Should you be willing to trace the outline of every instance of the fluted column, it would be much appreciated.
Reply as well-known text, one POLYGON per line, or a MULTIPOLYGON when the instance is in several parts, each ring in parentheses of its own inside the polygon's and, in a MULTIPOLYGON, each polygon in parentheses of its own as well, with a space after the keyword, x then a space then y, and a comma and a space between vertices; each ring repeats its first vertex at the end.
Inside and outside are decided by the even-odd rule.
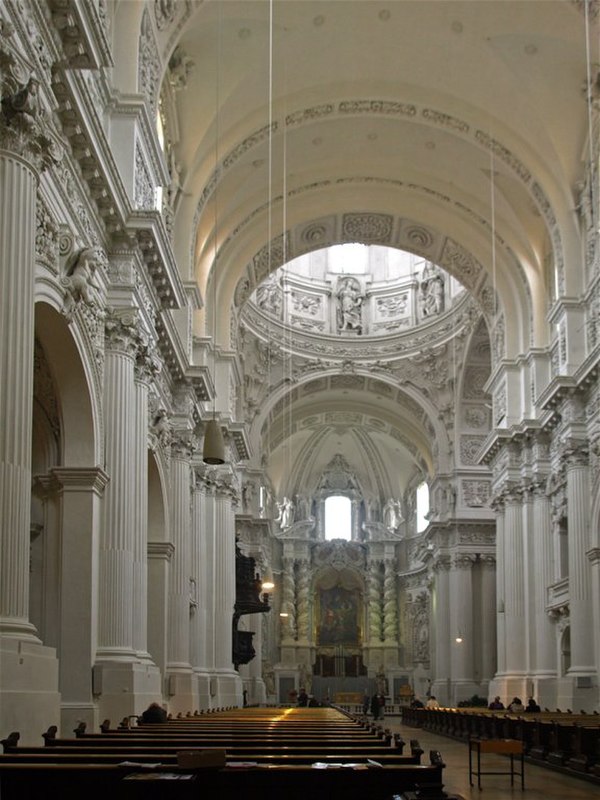
POLYGON ((215 580, 213 588, 215 596, 215 670, 218 680, 218 697, 220 705, 242 704, 242 681, 233 666, 232 639, 232 624, 235 601, 235 576, 236 572, 235 557, 235 521, 234 504, 238 501, 231 474, 226 473, 219 476, 216 481, 215 502, 214 506, 215 546, 214 550, 215 580))
POLYGON ((480 648, 481 680, 490 681, 496 673, 497 665, 496 622, 496 560, 493 555, 482 556, 480 561, 481 571, 481 594, 479 601, 481 624, 480 648))
POLYGON ((432 672, 433 681, 432 686, 433 691, 441 705, 449 705, 451 701, 449 681, 451 675, 450 642, 450 585, 449 580, 450 560, 448 556, 439 556, 434 563, 435 588, 432 609, 434 636, 434 662, 432 672))
POLYGON ((593 614, 591 590, 591 572, 587 552, 590 548, 589 527, 590 488, 587 447, 580 442, 574 441, 568 443, 563 452, 563 457, 566 461, 568 516, 569 593, 570 597, 571 663, 569 674, 582 673, 588 675, 595 672, 594 663, 593 638, 590 634, 590 622, 593 614))
POLYGON ((149 384, 152 377, 158 370, 158 366, 152 357, 148 345, 142 344, 138 350, 135 366, 133 443, 135 462, 134 476, 133 517, 134 522, 133 529, 134 544, 133 561, 133 644, 139 658, 145 661, 150 661, 147 642, 148 617, 147 612, 147 584, 148 565, 147 560, 148 538, 148 400, 149 384))
POLYGON ((546 480, 537 480, 533 487, 533 513, 532 517, 533 535, 533 562, 535 569, 530 571, 530 578, 534 584, 534 622, 535 642, 533 674, 539 678, 556 677, 556 645, 554 628, 546 611, 547 589, 554 581, 553 548, 552 534, 551 503, 545 491, 546 480))
POLYGON ((36 221, 35 212, 37 178, 33 166, 14 153, 0 150, 0 442, 0 543, 2 554, 0 561, 0 633, 27 639, 37 639, 33 625, 28 620, 30 510, 31 502, 31 484, 34 312, 34 253, 36 221))
POLYGON ((506 653, 506 673, 515 676, 524 674, 526 670, 525 607, 524 576, 523 519, 522 493, 520 487, 513 487, 505 493, 504 549, 505 571, 505 594, 504 598, 506 635, 505 639, 506 653))
POLYGON ((456 688, 456 701, 461 700, 472 694, 474 641, 473 614, 473 556, 459 552, 452 560, 449 578, 450 588, 450 627, 451 669, 452 681, 456 688), (468 689, 461 692, 460 685, 468 685, 468 689), (457 641, 458 637, 463 641, 457 641))
POLYGON ((171 458, 171 536, 174 547, 169 595, 168 671, 191 671, 190 656, 190 559, 191 555, 190 538, 191 475, 192 435, 188 430, 175 432, 172 443, 171 458))
POLYGON ((497 646, 497 675, 504 675, 506 671, 506 649, 505 600, 505 508, 503 496, 499 496, 494 500, 493 507, 496 514, 496 624, 497 646))
POLYGON ((308 642, 309 636, 309 612, 310 600, 309 596, 310 584, 310 563, 309 559, 298 559, 297 586, 297 606, 298 610, 297 625, 298 640, 304 643, 308 642))
POLYGON ((12 27, 5 23, 0 28, 0 98, 2 110, 0 117, 0 703, 4 728, 19 725, 22 744, 34 743, 49 719, 57 719, 59 714, 58 665, 54 649, 42 646, 29 619, 29 562, 30 534, 34 321, 34 270, 36 223, 36 192, 39 172, 61 159, 62 153, 56 143, 51 118, 44 113, 35 74, 11 39, 12 27), (17 720, 27 720, 26 726, 17 720))
POLYGON ((110 479, 105 492, 100 543, 99 586, 99 615, 97 660, 111 660, 130 661, 136 658, 133 636, 133 579, 134 539, 133 526, 135 482, 132 466, 135 462, 134 435, 131 414, 134 404, 134 367, 137 339, 135 319, 132 315, 111 316, 106 323, 106 346, 104 392, 104 415, 106 430, 106 470, 110 479))
POLYGON ((387 644, 396 644, 398 637, 397 610, 398 605, 396 584, 396 568, 395 559, 390 558, 386 558, 384 562, 383 601, 383 625, 384 639, 387 644))
POLYGON ((199 708, 206 708, 210 707, 210 667, 215 661, 208 658, 208 623, 212 609, 214 590, 212 575, 212 547, 214 539, 208 534, 211 529, 207 523, 208 505, 212 505, 212 498, 202 468, 195 468, 193 473, 192 496, 191 549, 191 576, 195 583, 196 599, 192 609, 190 620, 190 657, 195 676, 199 708))
POLYGON ((383 597, 382 592, 383 588, 381 566, 380 562, 374 560, 369 563, 368 588, 368 596, 369 638, 372 646, 377 645, 383 640, 384 631, 383 628, 383 597))

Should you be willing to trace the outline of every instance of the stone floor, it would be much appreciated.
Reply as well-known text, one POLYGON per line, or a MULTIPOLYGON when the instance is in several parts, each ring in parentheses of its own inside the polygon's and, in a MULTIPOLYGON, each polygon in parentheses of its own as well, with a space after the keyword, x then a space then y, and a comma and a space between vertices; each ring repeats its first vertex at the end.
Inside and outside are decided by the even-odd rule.
MULTIPOLYGON (((469 786, 468 750, 466 743, 437 735, 415 728, 403 725, 400 718, 388 716, 383 722, 384 727, 400 733, 407 744, 411 738, 416 738, 425 752, 423 759, 428 761, 430 749, 440 750, 446 766, 444 771, 445 789, 449 794, 458 795, 467 799, 476 798, 483 800, 504 800, 511 798, 525 797, 529 800, 581 800, 591 798, 600 798, 600 786, 583 780, 527 763, 525 765, 525 792, 520 791, 520 778, 515 777, 515 786, 511 789, 509 776, 482 775, 481 780, 482 789, 469 786)), ((482 757, 482 771, 504 771, 509 769, 509 758, 485 753, 482 757)))

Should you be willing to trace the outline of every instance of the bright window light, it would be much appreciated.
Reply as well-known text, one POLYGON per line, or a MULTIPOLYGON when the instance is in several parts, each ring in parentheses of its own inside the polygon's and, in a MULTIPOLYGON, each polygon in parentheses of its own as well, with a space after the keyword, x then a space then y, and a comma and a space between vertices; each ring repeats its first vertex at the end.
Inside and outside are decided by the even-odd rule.
POLYGON ((428 525, 428 521, 426 517, 430 509, 429 496, 429 488, 427 483, 423 482, 417 487, 416 494, 417 533, 419 533, 425 530, 428 525))
POLYGON ((332 246, 328 251, 328 261, 330 271, 336 273, 363 274, 367 271, 369 259, 369 248, 365 245, 354 243, 332 246))
POLYGON ((329 496, 325 502, 325 540, 340 539, 351 540, 352 511, 351 500, 344 496, 329 496))

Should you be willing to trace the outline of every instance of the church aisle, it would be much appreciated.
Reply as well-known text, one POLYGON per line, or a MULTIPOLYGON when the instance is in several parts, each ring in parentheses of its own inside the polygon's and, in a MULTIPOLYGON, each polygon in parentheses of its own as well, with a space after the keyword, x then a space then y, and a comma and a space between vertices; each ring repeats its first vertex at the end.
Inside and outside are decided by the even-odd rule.
MULTIPOLYGON (((481 779, 482 787, 481 793, 476 786, 469 787, 468 762, 468 750, 465 742, 439 736, 424 730, 403 725, 399 717, 388 717, 383 721, 384 727, 401 734, 407 745, 412 738, 416 738, 424 750, 423 763, 428 761, 430 749, 440 750, 446 766, 444 777, 445 782, 444 789, 450 795, 458 795, 467 799, 479 797, 483 800, 504 800, 521 796, 530 800, 588 800, 592 798, 600 798, 600 786, 528 763, 525 764, 525 791, 521 792, 519 779, 515 777, 515 786, 511 788, 509 776, 483 775, 481 779)), ((482 757, 482 771, 501 771, 508 770, 508 759, 500 756, 486 755, 482 757)))

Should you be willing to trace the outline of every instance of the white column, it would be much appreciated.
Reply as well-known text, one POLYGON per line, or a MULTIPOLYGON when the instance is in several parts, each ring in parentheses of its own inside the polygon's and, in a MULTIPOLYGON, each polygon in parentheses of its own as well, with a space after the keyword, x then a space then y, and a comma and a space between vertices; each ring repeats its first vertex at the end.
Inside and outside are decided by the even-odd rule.
POLYGON ((190 525, 191 521, 191 460, 193 439, 190 431, 184 430, 174 432, 171 448, 170 527, 174 551, 171 567, 171 577, 169 586, 168 651, 167 669, 169 674, 169 683, 170 707, 172 711, 182 712, 193 711, 197 704, 195 700, 192 671, 190 660, 190 599, 191 557, 190 525))
POLYGON ((136 659, 133 637, 133 556, 134 546, 133 525, 134 471, 135 457, 132 412, 134 408, 134 363, 137 334, 132 314, 108 318, 106 325, 106 347, 104 389, 105 450, 106 468, 110 480, 105 492, 100 547, 99 582, 99 616, 97 661, 132 661, 136 659))
POLYGON ((448 556, 439 556, 434 563, 435 589, 432 610, 434 633, 434 662, 432 672, 432 691, 441 705, 450 705, 451 699, 449 683, 451 675, 451 664, 450 653, 451 643, 450 636, 451 632, 450 615, 450 585, 449 580, 450 560, 448 556))
POLYGON ((148 542, 148 649, 154 662, 163 676, 166 675, 167 659, 168 600, 168 591, 170 571, 170 563, 172 559, 174 548, 171 542, 148 542))
POLYGON ((522 677, 526 670, 525 609, 523 533, 523 512, 521 491, 517 486, 505 493, 504 549, 505 569, 504 624, 505 622, 506 674, 511 677, 522 677))
POLYGON ((481 567, 481 595, 479 599, 480 605, 481 629, 480 641, 481 677, 482 682, 488 682, 494 677, 497 667, 496 624, 496 560, 493 555, 482 556, 480 561, 481 567))
POLYGON ((210 601, 213 591, 213 585, 208 572, 209 567, 208 540, 206 519, 207 515, 207 487, 201 470, 195 469, 192 493, 191 566, 191 574, 196 583, 196 604, 191 615, 190 646, 190 657, 196 680, 198 703, 201 709, 210 708, 210 674, 207 653, 207 617, 210 601))
POLYGON ((455 703, 472 696, 474 692, 473 663, 474 643, 473 614, 473 582, 472 578, 473 556, 466 554, 460 553, 453 556, 449 576, 450 598, 450 637, 451 673, 455 703), (458 637, 463 641, 457 641, 458 637))
POLYGON ((504 675, 506 671, 506 651, 505 598, 505 510, 504 497, 498 497, 493 504, 496 515, 496 629, 497 651, 497 676, 504 675))
MULTIPOLYGON (((10 122, 0 118, 0 550, 0 700, 4 730, 20 729, 23 745, 38 740, 39 732, 49 719, 58 718, 58 665, 54 649, 42 646, 29 619, 29 571, 32 431, 34 317, 34 268, 37 173, 51 161, 52 145, 51 132, 38 113, 23 113, 22 97, 17 100, 10 122)), ((9 76, 14 67, 14 75, 25 93, 28 76, 23 75, 24 63, 13 54, 9 38, 0 31, 0 51, 3 75, 9 76)), ((2 102, 9 107, 14 96, 8 95, 7 82, 1 82, 2 102)))
POLYGON ((590 548, 589 532, 590 483, 589 478, 587 448, 576 442, 569 443, 563 454, 566 462, 568 514, 569 593, 570 597, 571 660, 569 675, 583 674, 589 675, 595 672, 594 667, 593 638, 590 634, 590 623, 593 613, 593 607, 591 591, 591 572, 587 553, 590 548))
POLYGON ((225 476, 217 481, 215 496, 215 582, 213 588, 215 596, 215 630, 217 634, 215 638, 215 670, 218 680, 219 705, 223 706, 242 705, 242 681, 232 665, 232 628, 235 598, 235 518, 233 507, 235 495, 229 475, 225 476))
POLYGON ((61 545, 59 552, 59 650, 60 658, 61 721, 63 730, 70 731, 80 721, 85 721, 90 728, 99 724, 96 705, 92 692, 92 668, 96 647, 95 625, 96 605, 96 590, 95 579, 98 563, 98 542, 101 499, 109 478, 100 467, 88 468, 76 468, 56 467, 50 472, 58 491, 61 545))
POLYGON ((147 560, 148 538, 148 398, 149 382, 155 370, 155 365, 146 346, 138 350, 135 368, 133 438, 135 465, 133 478, 134 482, 133 509, 133 604, 132 612, 133 622, 133 645, 139 658, 144 661, 151 662, 147 646, 148 619, 147 614, 147 583, 148 567, 147 560))
MULTIPOLYGON (((547 481, 543 479, 534 484, 533 493, 533 534, 534 554, 533 563, 535 568, 529 572, 534 586, 534 610, 535 652, 532 674, 537 681, 543 680, 556 678, 556 640, 554 627, 546 611, 547 597, 547 589, 554 581, 553 547, 552 534, 551 504, 545 490, 547 481)), ((536 696, 539 702, 540 694, 539 687, 536 696)), ((547 697, 548 702, 541 705, 549 704, 551 697, 547 697)))

